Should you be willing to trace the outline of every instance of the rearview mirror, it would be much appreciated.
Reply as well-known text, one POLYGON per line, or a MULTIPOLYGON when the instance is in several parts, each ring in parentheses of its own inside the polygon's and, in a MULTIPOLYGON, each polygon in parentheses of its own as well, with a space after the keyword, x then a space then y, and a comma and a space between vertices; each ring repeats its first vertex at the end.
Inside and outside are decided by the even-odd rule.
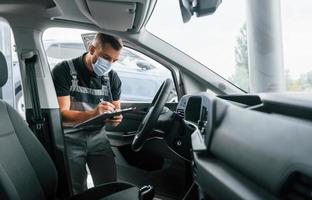
POLYGON ((222 2, 222 0, 179 0, 181 13, 182 15, 183 22, 185 23, 189 21, 194 13, 196 13, 196 17, 200 17, 212 14, 215 12, 218 7, 222 2))

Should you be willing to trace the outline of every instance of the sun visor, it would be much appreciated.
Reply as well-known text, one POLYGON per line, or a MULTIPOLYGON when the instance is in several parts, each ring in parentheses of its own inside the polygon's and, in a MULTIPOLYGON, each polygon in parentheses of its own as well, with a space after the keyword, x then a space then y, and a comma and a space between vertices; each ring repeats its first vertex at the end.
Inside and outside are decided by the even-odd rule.
POLYGON ((133 28, 135 18, 136 10, 136 3, 132 1, 131 2, 119 0, 117 1, 109 0, 111 1, 99 0, 76 0, 77 5, 80 10, 88 19, 101 28, 108 30, 121 31, 125 31, 129 30, 133 28))

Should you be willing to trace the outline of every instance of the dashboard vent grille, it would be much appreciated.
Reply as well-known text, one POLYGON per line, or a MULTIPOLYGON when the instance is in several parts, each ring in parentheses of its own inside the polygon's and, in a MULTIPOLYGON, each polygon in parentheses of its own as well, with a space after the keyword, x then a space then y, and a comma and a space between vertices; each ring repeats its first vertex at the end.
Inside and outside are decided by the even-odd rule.
POLYGON ((177 114, 183 118, 184 118, 185 114, 185 110, 183 109, 177 109, 177 114))
POLYGON ((288 180, 286 186, 282 192, 282 199, 291 200, 312 200, 312 178, 307 176, 300 173, 296 173, 288 180))

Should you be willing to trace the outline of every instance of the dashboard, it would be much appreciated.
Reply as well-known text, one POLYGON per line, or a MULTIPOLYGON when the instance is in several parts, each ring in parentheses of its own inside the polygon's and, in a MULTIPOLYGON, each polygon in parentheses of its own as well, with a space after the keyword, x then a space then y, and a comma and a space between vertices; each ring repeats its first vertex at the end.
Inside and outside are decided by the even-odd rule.
POLYGON ((205 197, 215 199, 292 199, 293 194, 308 200, 312 191, 312 96, 305 94, 292 95, 286 94, 256 94, 213 96, 206 93, 201 93, 194 95, 186 95, 181 98, 175 112, 187 123, 196 127, 191 135, 192 156, 194 160, 193 167, 193 178, 205 197))

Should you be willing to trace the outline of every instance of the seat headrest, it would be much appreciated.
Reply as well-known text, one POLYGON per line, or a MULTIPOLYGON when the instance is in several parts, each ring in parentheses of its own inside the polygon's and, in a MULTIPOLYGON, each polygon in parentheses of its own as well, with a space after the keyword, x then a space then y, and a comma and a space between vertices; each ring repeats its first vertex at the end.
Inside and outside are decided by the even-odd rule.
POLYGON ((3 87, 6 83, 8 79, 8 74, 7 63, 5 57, 1 51, 0 52, 0 87, 3 87))

